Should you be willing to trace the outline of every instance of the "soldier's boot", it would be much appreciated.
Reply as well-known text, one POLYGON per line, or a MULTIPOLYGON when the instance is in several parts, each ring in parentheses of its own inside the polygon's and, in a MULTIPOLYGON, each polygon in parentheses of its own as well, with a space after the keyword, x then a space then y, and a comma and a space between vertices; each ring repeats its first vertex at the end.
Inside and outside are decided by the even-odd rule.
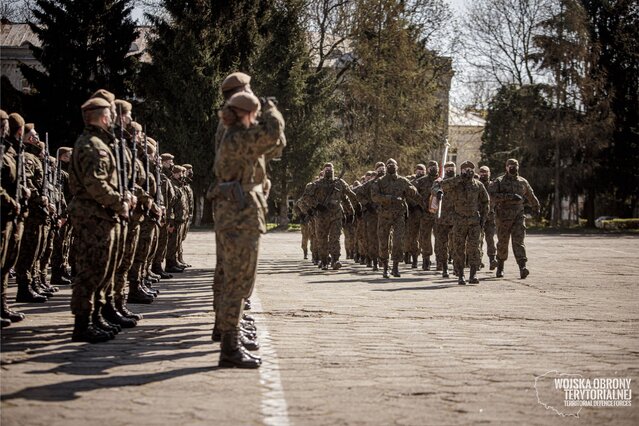
POLYGON ((23 303, 44 303, 49 299, 45 296, 37 293, 32 287, 30 282, 26 280, 18 280, 17 284, 18 288, 16 298, 16 302, 23 303))
POLYGON ((353 257, 353 261, 355 264, 359 263, 360 256, 359 253, 355 252, 353 257))
POLYGON ((495 255, 489 255, 489 270, 495 270, 497 267, 497 261, 495 257, 495 255))
POLYGON ((316 265, 319 263, 319 258, 316 253, 312 253, 312 262, 315 266, 316 265))
POLYGON ((442 265, 444 264, 438 259, 436 259, 436 271, 442 271, 443 269, 442 265))
POLYGON ((470 270, 469 283, 474 284, 478 284, 479 282, 478 278, 476 277, 477 269, 476 267, 472 266, 471 265, 470 270))
POLYGON ((411 267, 412 269, 416 269, 418 265, 418 254, 412 254, 412 260, 411 267))
POLYGON ((359 264, 362 265, 366 265, 367 263, 367 257, 363 255, 360 255, 359 264))
POLYGON ((341 268, 342 266, 341 262, 339 261, 337 257, 332 261, 332 265, 331 266, 333 270, 337 270, 341 268))
POLYGON ((153 296, 149 294, 142 291, 139 285, 139 281, 129 282, 129 291, 127 299, 127 304, 151 304, 154 300, 153 296))
POLYGON ((59 267, 55 267, 57 268, 52 268, 52 270, 51 283, 55 285, 70 285, 72 282, 70 278, 66 276, 64 269, 65 268, 59 267))
POLYGON ((250 332, 255 333, 257 329, 254 323, 254 322, 245 321, 244 319, 240 319, 240 326, 241 328, 250 332))
POLYGON ((518 260, 517 262, 519 266, 520 272, 520 277, 521 279, 525 279, 529 274, 529 271, 526 266, 526 261, 524 260, 518 260))
POLYGON ((252 305, 250 299, 246 298, 244 302, 244 310, 248 311, 252 309, 252 305))
POLYGON ((185 268, 180 267, 176 262, 175 264, 167 265, 166 269, 165 267, 165 272, 173 274, 174 273, 183 273, 185 268))
POLYGON ((14 323, 19 322, 25 319, 25 315, 22 313, 14 311, 9 307, 6 297, 7 296, 3 294, 1 297, 2 308, 1 309, 1 318, 10 321, 10 323, 14 323))
POLYGON ((102 308, 101 312, 104 319, 108 322, 122 328, 134 328, 137 324, 137 320, 125 316, 115 307, 114 302, 112 297, 107 297, 107 302, 102 308))
POLYGON ((458 279, 458 285, 466 285, 466 282, 464 276, 464 270, 463 268, 459 268, 457 271, 458 279))
POLYGON ((154 274, 153 275, 149 274, 147 274, 145 278, 146 282, 151 283, 159 283, 160 281, 160 277, 154 274))
POLYGON ((123 296, 116 296, 114 299, 114 303, 115 307, 120 314, 125 317, 135 320, 136 322, 141 320, 144 316, 142 314, 138 314, 131 311, 127 307, 123 296))
POLYGON ((244 321, 246 321, 254 324, 255 322, 255 318, 251 315, 247 314, 243 314, 242 318, 240 318, 244 321))
POLYGON ((74 328, 72 336, 72 341, 77 342, 99 343, 107 341, 111 339, 108 334, 100 330, 89 324, 89 313, 84 314, 76 314, 75 319, 74 328))
POLYGON ((162 265, 153 265, 151 269, 152 272, 159 275, 162 279, 168 279, 173 278, 173 276, 165 271, 164 270, 161 266, 162 265))
POLYGON ((247 350, 251 351, 255 351, 259 349, 260 347, 259 342, 258 342, 256 337, 252 338, 244 333, 240 331, 239 336, 240 342, 243 347, 247 350))
POLYGON ((101 314, 101 305, 96 304, 93 311, 91 316, 91 320, 93 327, 102 331, 108 335, 110 339, 113 339, 118 332, 117 328, 111 326, 111 324, 105 321, 101 314))
POLYGON ((404 263, 407 264, 411 264, 411 254, 409 252, 405 252, 404 255, 404 263))
POLYGON ((31 283, 31 287, 33 291, 48 298, 52 297, 55 293, 46 289, 41 285, 40 277, 39 274, 34 274, 31 283))
POLYGON ((321 265, 321 269, 323 270, 327 270, 329 269, 330 261, 328 257, 326 257, 322 259, 321 265))
POLYGON ((429 270, 431 265, 430 256, 424 256, 423 259, 422 265, 422 269, 423 271, 427 271, 429 270))
POLYGON ((393 261, 393 265, 391 273, 394 277, 399 277, 401 276, 399 272, 399 262, 397 261, 393 261))
POLYGON ((304 250, 303 251, 303 259, 307 259, 308 258, 308 254, 306 249, 304 250))
POLYGON ((59 288, 51 285, 49 283, 47 280, 47 276, 46 272, 41 272, 40 275, 40 281, 42 288, 53 293, 59 292, 59 288))
POLYGON ((372 270, 374 271, 378 271, 379 269, 378 264, 378 260, 376 259, 375 258, 372 262, 372 270))
POLYGON ((160 275, 153 272, 149 270, 148 272, 147 270, 147 276, 153 279, 156 279, 158 283, 162 277, 160 275))
POLYGON ((443 262, 442 265, 442 278, 449 278, 448 265, 446 262, 443 262))
POLYGON ((11 320, 4 318, 0 318, 0 328, 4 328, 9 326, 12 324, 11 320))
POLYGON ((151 287, 151 283, 145 279, 142 279, 140 283, 140 288, 141 286, 142 290, 153 296, 154 298, 158 296, 160 291, 151 287))
POLYGON ((247 353, 240 343, 238 333, 237 331, 223 333, 221 337, 221 348, 218 366, 222 368, 242 368, 251 369, 258 368, 261 364, 261 360, 259 357, 251 356, 247 353))
POLYGON ((499 278, 503 278, 504 276, 504 261, 498 259, 497 269, 496 272, 496 277, 499 278))
POLYGON ((389 264, 388 260, 382 260, 383 266, 383 278, 389 278, 388 270, 389 268, 389 264))

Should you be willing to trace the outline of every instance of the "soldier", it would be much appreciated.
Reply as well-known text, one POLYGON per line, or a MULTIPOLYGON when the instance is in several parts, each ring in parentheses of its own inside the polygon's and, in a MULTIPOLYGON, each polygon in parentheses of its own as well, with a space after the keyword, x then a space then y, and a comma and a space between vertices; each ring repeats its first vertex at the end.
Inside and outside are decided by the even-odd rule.
MULTIPOLYGON (((417 268, 419 252, 419 239, 421 219, 425 213, 422 207, 410 200, 408 200, 408 217, 406 223, 406 231, 404 239, 404 248, 405 264, 411 264, 411 268, 417 268)), ((426 166, 422 164, 418 164, 415 169, 415 173, 409 180, 412 185, 416 187, 416 181, 425 175, 426 171, 426 166)))
MULTIPOLYGON (((440 191, 440 181, 433 186, 432 194, 438 197, 441 201, 441 217, 436 219, 435 224, 435 250, 437 266, 437 270, 442 270, 442 278, 449 278, 448 268, 449 248, 449 236, 452 232, 453 220, 453 202, 445 197, 441 200, 443 192, 440 191)), ((455 177, 456 171, 456 165, 452 162, 447 162, 444 166, 444 180, 455 177)))
POLYGON ((114 251, 117 250, 120 229, 117 225, 119 218, 127 221, 133 200, 119 192, 120 185, 116 161, 110 146, 115 145, 115 138, 110 130, 113 123, 112 108, 111 103, 101 98, 96 97, 90 99, 81 106, 86 126, 82 134, 75 143, 70 174, 70 185, 74 197, 69 206, 69 215, 74 227, 77 237, 74 243, 77 271, 72 292, 71 309, 75 317, 75 321, 72 340, 94 343, 108 341, 112 336, 91 321, 95 301, 103 303, 106 287, 111 284, 116 265, 114 251))
MULTIPOLYGON (((356 215, 351 203, 342 203, 344 210, 343 226, 344 238, 344 244, 346 252, 346 259, 353 259, 355 254, 355 229, 356 231, 355 219, 356 215)), ((360 184, 357 180, 351 187, 351 190, 355 190, 360 184)))
POLYGON ((368 182, 373 179, 377 174, 373 171, 367 171, 367 173, 362 177, 360 185, 353 189, 361 206, 361 211, 356 216, 356 229, 355 233, 356 243, 356 251, 357 257, 356 262, 362 265, 366 264, 367 245, 366 218, 371 202, 368 196, 369 192, 368 182))
MULTIPOLYGON (((485 221, 484 227, 482 231, 482 241, 485 239, 490 270, 494 270, 497 266, 496 255, 496 248, 494 239, 496 227, 495 220, 495 213, 493 204, 491 201, 491 207, 485 221)), ((491 176, 489 167, 484 165, 479 168, 479 180, 485 187, 488 190, 491 181, 490 176, 491 176)))
POLYGON ((185 270, 178 262, 178 249, 180 245, 186 220, 188 220, 188 201, 183 186, 183 177, 186 169, 179 165, 174 165, 172 170, 171 183, 174 189, 175 195, 171 209, 173 213, 173 217, 169 220, 167 228, 168 235, 166 261, 166 267, 165 269, 167 273, 180 273, 185 270))
POLYGON ((71 284, 71 278, 68 272, 69 268, 69 255, 72 237, 72 227, 68 219, 67 205, 71 199, 68 170, 72 152, 72 148, 68 147, 62 147, 58 149, 58 163, 57 180, 56 185, 59 186, 58 190, 61 191, 61 196, 64 201, 61 211, 59 213, 61 219, 65 219, 55 236, 54 245, 51 262, 52 263, 51 274, 51 283, 57 285, 67 285, 71 284))
POLYGON ((382 162, 377 162, 375 166, 375 175, 368 181, 366 189, 364 191, 364 195, 367 199, 368 204, 367 213, 364 217, 366 224, 367 256, 366 266, 371 267, 373 271, 378 271, 378 263, 380 259, 378 231, 378 218, 380 206, 372 199, 372 187, 375 182, 383 177, 386 173, 386 165, 382 162))
POLYGON ((194 203, 194 195, 191 187, 191 183, 193 179, 193 166, 190 164, 183 164, 182 167, 184 167, 186 171, 183 180, 183 188, 187 202, 187 212, 185 224, 184 224, 182 237, 180 243, 178 254, 178 262, 181 266, 188 267, 192 266, 184 261, 183 254, 183 248, 182 246, 183 242, 186 238, 194 219, 195 208, 194 203))
POLYGON ((393 262, 392 275, 396 277, 401 277, 398 269, 403 251, 403 242, 407 209, 406 200, 410 200, 421 207, 425 207, 414 186, 405 178, 398 175, 397 162, 391 158, 386 163, 387 174, 383 177, 376 180, 371 187, 372 201, 381 206, 378 219, 379 255, 383 263, 383 277, 388 279, 389 259, 389 243, 391 228, 393 232, 392 239, 392 258, 393 262))
POLYGON ((308 216, 302 213, 298 204, 300 200, 297 200, 293 208, 294 215, 299 219, 302 239, 301 240, 301 246, 303 253, 303 258, 308 260, 308 256, 309 234, 308 216))
POLYGON ((508 246, 509 240, 512 236, 512 248, 520 270, 520 278, 524 279, 529 275, 529 271, 526 267, 527 260, 524 242, 525 236, 524 202, 528 204, 535 213, 539 214, 540 204, 527 180, 519 176, 519 162, 515 159, 508 159, 506 163, 506 174, 495 179, 489 186, 489 192, 494 204, 498 240, 497 245, 497 266, 496 277, 503 277, 504 271, 504 263, 508 256, 508 246))
POLYGON ((419 244, 422 256, 422 270, 426 271, 430 270, 431 262, 430 258, 433 253, 432 236, 436 218, 435 212, 431 210, 429 201, 433 185, 438 175, 439 167, 436 161, 432 160, 428 162, 425 175, 417 179, 414 184, 423 200, 428 204, 428 208, 422 213, 419 228, 419 244))
POLYGON ((160 155, 161 159, 162 169, 160 175, 160 181, 159 186, 166 209, 165 215, 167 220, 159 227, 157 247, 151 270, 162 278, 171 278, 173 277, 162 268, 162 264, 166 258, 168 238, 168 222, 174 219, 174 214, 172 209, 174 205, 175 190, 171 181, 174 156, 168 152, 160 155))
POLYGON ((458 284, 465 285, 464 268, 467 261, 470 267, 469 283, 479 283, 476 274, 481 262, 481 252, 480 248, 481 240, 480 234, 489 210, 489 200, 487 192, 483 184, 474 179, 475 171, 475 165, 470 161, 466 161, 460 166, 461 172, 460 176, 443 180, 438 180, 444 193, 444 199, 450 199, 452 203, 453 219, 453 246, 454 266, 458 279, 458 284))
MULTIPOLYGON (((218 183, 216 189, 216 235, 225 251, 223 255, 225 274, 222 286, 221 299, 217 305, 215 325, 222 334, 219 367, 258 368, 262 360, 247 353, 240 342, 241 334, 239 329, 245 300, 251 294, 255 281, 260 233, 266 232, 266 202, 263 192, 263 180, 255 181, 257 164, 265 153, 282 143, 281 134, 284 127, 284 120, 272 101, 265 101, 260 121, 256 122, 257 114, 260 104, 256 97, 248 93, 237 93, 228 100, 220 115, 226 129, 218 150, 214 167, 218 183)), ((266 175, 257 175, 263 179, 266 175)))

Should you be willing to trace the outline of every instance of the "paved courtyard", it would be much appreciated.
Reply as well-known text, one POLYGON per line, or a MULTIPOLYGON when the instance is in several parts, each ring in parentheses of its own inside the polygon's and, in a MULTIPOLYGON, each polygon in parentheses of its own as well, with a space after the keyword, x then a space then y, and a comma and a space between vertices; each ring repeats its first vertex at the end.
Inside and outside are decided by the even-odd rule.
MULTIPOLYGON (((505 424, 562 425, 639 424, 639 385, 639 237, 633 236, 574 235, 530 235, 527 240, 531 276, 520 281, 515 260, 508 259, 505 279, 497 279, 487 270, 480 272, 478 285, 458 286, 454 277, 447 279, 403 265, 402 278, 387 279, 347 260, 342 270, 323 272, 301 258, 300 233, 274 233, 263 237, 257 288, 253 299, 264 363, 260 370, 218 370, 219 344, 211 343, 212 313, 211 286, 214 262, 214 233, 197 229, 185 242, 185 257, 194 267, 159 284, 161 295, 152 306, 131 305, 145 317, 138 327, 119 334, 114 341, 96 345, 71 343, 72 318, 69 311, 70 287, 65 287, 48 303, 41 305, 13 305, 29 315, 26 320, 1 331, 1 425, 280 425, 390 425, 505 424), (599 378, 631 379, 632 407, 567 407, 552 378, 578 378, 595 382, 599 378)), ((15 296, 15 285, 10 286, 10 300, 15 296)))

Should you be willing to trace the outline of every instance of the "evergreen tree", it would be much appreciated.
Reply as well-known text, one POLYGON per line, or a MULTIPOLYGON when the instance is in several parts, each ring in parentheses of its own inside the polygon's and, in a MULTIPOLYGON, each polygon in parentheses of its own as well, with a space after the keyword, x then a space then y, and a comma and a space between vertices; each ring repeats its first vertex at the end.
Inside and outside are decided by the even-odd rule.
POLYGON ((34 56, 42 66, 43 70, 21 65, 21 71, 33 89, 32 97, 28 100, 25 113, 28 120, 36 122, 41 133, 46 130, 51 134, 52 149, 64 144, 71 145, 83 127, 79 106, 97 89, 104 88, 123 98, 133 95, 132 81, 136 72, 138 59, 128 54, 131 45, 137 36, 136 26, 130 15, 132 7, 132 0, 97 0, 93 1, 73 0, 36 0, 33 12, 36 21, 29 24, 41 41, 41 47, 30 46, 34 56))

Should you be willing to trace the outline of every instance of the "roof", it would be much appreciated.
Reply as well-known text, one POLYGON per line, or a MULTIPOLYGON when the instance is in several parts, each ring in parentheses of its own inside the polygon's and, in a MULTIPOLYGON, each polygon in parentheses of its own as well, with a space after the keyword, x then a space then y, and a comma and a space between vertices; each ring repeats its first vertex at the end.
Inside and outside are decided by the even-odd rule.
POLYGON ((465 112, 462 110, 453 106, 450 106, 449 115, 449 126, 479 127, 485 127, 486 123, 484 119, 479 116, 469 112, 465 112))

